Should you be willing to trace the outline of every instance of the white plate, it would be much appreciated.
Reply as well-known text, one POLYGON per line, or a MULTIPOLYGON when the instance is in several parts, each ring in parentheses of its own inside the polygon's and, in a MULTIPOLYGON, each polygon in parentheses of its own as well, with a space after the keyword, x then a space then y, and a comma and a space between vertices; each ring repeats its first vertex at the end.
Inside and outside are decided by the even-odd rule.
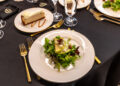
POLYGON ((3 2, 7 0, 5 0, 0 0, 0 2, 3 2))
POLYGON ((116 11, 118 12, 112 10, 111 8, 103 8, 103 0, 94 0, 94 4, 97 9, 98 10, 103 13, 110 16, 118 18, 120 18, 120 11, 116 11))
POLYGON ((82 77, 89 72, 92 67, 94 63, 94 59, 95 53, 94 49, 91 43, 86 37, 79 33, 74 31, 62 30, 53 30, 55 31, 51 31, 44 34, 37 39, 33 44, 29 53, 29 62, 31 67, 36 74, 42 78, 49 81, 54 82, 61 83, 70 82, 78 79, 82 77), (78 60, 77 60, 75 64, 76 64, 74 68, 70 70, 64 71, 59 72, 53 68, 50 67, 46 60, 47 60, 46 55, 45 55, 43 46, 45 42, 44 41, 46 37, 50 39, 52 39, 57 36, 58 36, 58 35, 65 38, 71 38, 72 43, 76 45, 80 46, 79 52, 80 51, 82 57, 78 60))
MULTIPOLYGON (((79 9, 87 7, 91 2, 91 0, 85 0, 84 3, 80 0, 78 0, 77 10, 78 9, 79 9)), ((64 5, 64 0, 59 0, 59 2, 63 7, 64 5)))
MULTIPOLYGON (((32 33, 44 30, 45 29, 50 26, 53 22, 53 15, 49 10, 42 8, 31 8, 27 9, 19 13, 16 17, 14 21, 15 26, 18 30, 29 33, 32 33), (38 21, 33 28, 32 26, 31 28, 31 25, 30 24, 25 26, 22 24, 21 18, 21 14, 25 11, 38 11, 36 10, 41 10, 45 12, 45 16, 46 20, 45 24, 41 27, 39 29, 38 25, 38 21)), ((41 21, 42 23, 42 20, 41 21)))

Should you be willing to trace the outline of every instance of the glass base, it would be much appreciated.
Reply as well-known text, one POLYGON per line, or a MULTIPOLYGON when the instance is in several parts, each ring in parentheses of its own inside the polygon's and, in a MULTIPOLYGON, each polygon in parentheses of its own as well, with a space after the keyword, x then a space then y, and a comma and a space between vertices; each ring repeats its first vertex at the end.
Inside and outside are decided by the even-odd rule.
POLYGON ((0 28, 4 28, 6 25, 6 21, 2 20, 0 20, 0 28))
POLYGON ((69 27, 72 27, 77 25, 78 21, 76 18, 72 17, 68 17, 64 20, 64 24, 69 27))
POLYGON ((1 29, 0 31, 0 39, 2 39, 4 35, 4 33, 1 29))
POLYGON ((55 13, 53 14, 54 18, 54 22, 56 22, 60 21, 63 17, 63 15, 59 13, 55 13))
POLYGON ((37 3, 39 1, 37 0, 27 0, 27 2, 32 3, 37 3))

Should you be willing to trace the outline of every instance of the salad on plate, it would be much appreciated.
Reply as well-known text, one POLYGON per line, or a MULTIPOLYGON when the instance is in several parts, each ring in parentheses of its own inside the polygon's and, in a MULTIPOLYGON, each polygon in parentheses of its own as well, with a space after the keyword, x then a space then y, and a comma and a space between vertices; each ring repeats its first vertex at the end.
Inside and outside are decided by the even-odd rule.
POLYGON ((119 11, 120 9, 120 0, 102 0, 104 1, 103 6, 103 8, 110 8, 114 11, 119 11))
POLYGON ((67 38, 67 39, 60 36, 55 36, 57 37, 53 38, 53 40, 51 40, 47 38, 45 38, 44 51, 47 56, 47 58, 51 59, 50 60, 50 64, 54 64, 54 68, 58 70, 59 72, 61 68, 65 69, 69 67, 71 64, 74 68, 76 60, 78 60, 81 56, 80 57, 79 47, 81 46, 77 46, 69 42, 72 40, 69 38, 67 38))

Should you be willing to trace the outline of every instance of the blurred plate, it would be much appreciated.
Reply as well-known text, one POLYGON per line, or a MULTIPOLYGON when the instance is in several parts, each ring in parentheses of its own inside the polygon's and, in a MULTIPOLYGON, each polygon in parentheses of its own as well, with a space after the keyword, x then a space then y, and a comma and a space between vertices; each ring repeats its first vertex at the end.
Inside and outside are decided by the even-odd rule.
POLYGON ((93 46, 89 40, 83 35, 77 32, 73 31, 64 30, 60 29, 62 30, 56 30, 48 32, 42 35, 35 41, 31 47, 31 49, 29 53, 29 62, 31 67, 36 74, 42 78, 49 81, 54 82, 61 83, 70 82, 78 79, 81 78, 89 72, 92 67, 94 63, 95 52, 93 46), (46 55, 45 55, 43 46, 45 42, 44 42, 46 37, 47 38, 51 40, 55 37, 57 36, 60 36, 64 38, 71 38, 71 42, 77 46, 80 46, 79 50, 82 57, 78 60, 77 61, 76 60, 75 67, 70 70, 63 71, 59 72, 55 69, 51 67, 47 60, 46 55))
MULTIPOLYGON (((14 21, 15 27, 19 30, 23 32, 30 33, 32 33, 42 31, 46 29, 48 27, 53 23, 53 16, 52 12, 49 11, 49 10, 42 8, 30 8, 28 9, 27 9, 19 13, 16 17, 14 21), (23 25, 21 18, 21 14, 25 11, 37 11, 38 10, 43 10, 41 11, 45 12, 45 17, 46 21, 44 25, 39 28, 38 25, 38 21, 33 28, 32 26, 31 28, 31 24, 27 25, 23 25)), ((41 22, 43 21, 42 19, 41 22)))
POLYGON ((3 2, 7 0, 5 0, 0 0, 0 2, 3 2))
MULTIPOLYGON (((91 2, 91 0, 84 0, 84 2, 83 2, 80 0, 78 0, 77 10, 78 9, 79 9, 87 7, 91 2)), ((64 5, 64 0, 59 0, 59 2, 63 7, 64 5)))
POLYGON ((98 11, 99 9, 100 12, 113 17, 120 18, 120 11, 114 11, 110 8, 103 8, 103 5, 104 1, 102 0, 94 0, 94 4, 98 11))

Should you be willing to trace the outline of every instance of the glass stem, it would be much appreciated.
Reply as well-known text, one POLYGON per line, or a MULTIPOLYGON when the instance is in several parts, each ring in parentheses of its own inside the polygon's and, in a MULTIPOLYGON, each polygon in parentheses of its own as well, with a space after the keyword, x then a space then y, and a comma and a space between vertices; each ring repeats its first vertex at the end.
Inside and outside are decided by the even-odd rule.
POLYGON ((53 6, 55 6, 54 12, 57 13, 57 3, 53 6))
POLYGON ((73 21, 72 16, 69 16, 70 20, 69 20, 72 25, 73 23, 73 21))
POLYGON ((72 21, 72 16, 69 16, 70 20, 71 23, 72 21))

